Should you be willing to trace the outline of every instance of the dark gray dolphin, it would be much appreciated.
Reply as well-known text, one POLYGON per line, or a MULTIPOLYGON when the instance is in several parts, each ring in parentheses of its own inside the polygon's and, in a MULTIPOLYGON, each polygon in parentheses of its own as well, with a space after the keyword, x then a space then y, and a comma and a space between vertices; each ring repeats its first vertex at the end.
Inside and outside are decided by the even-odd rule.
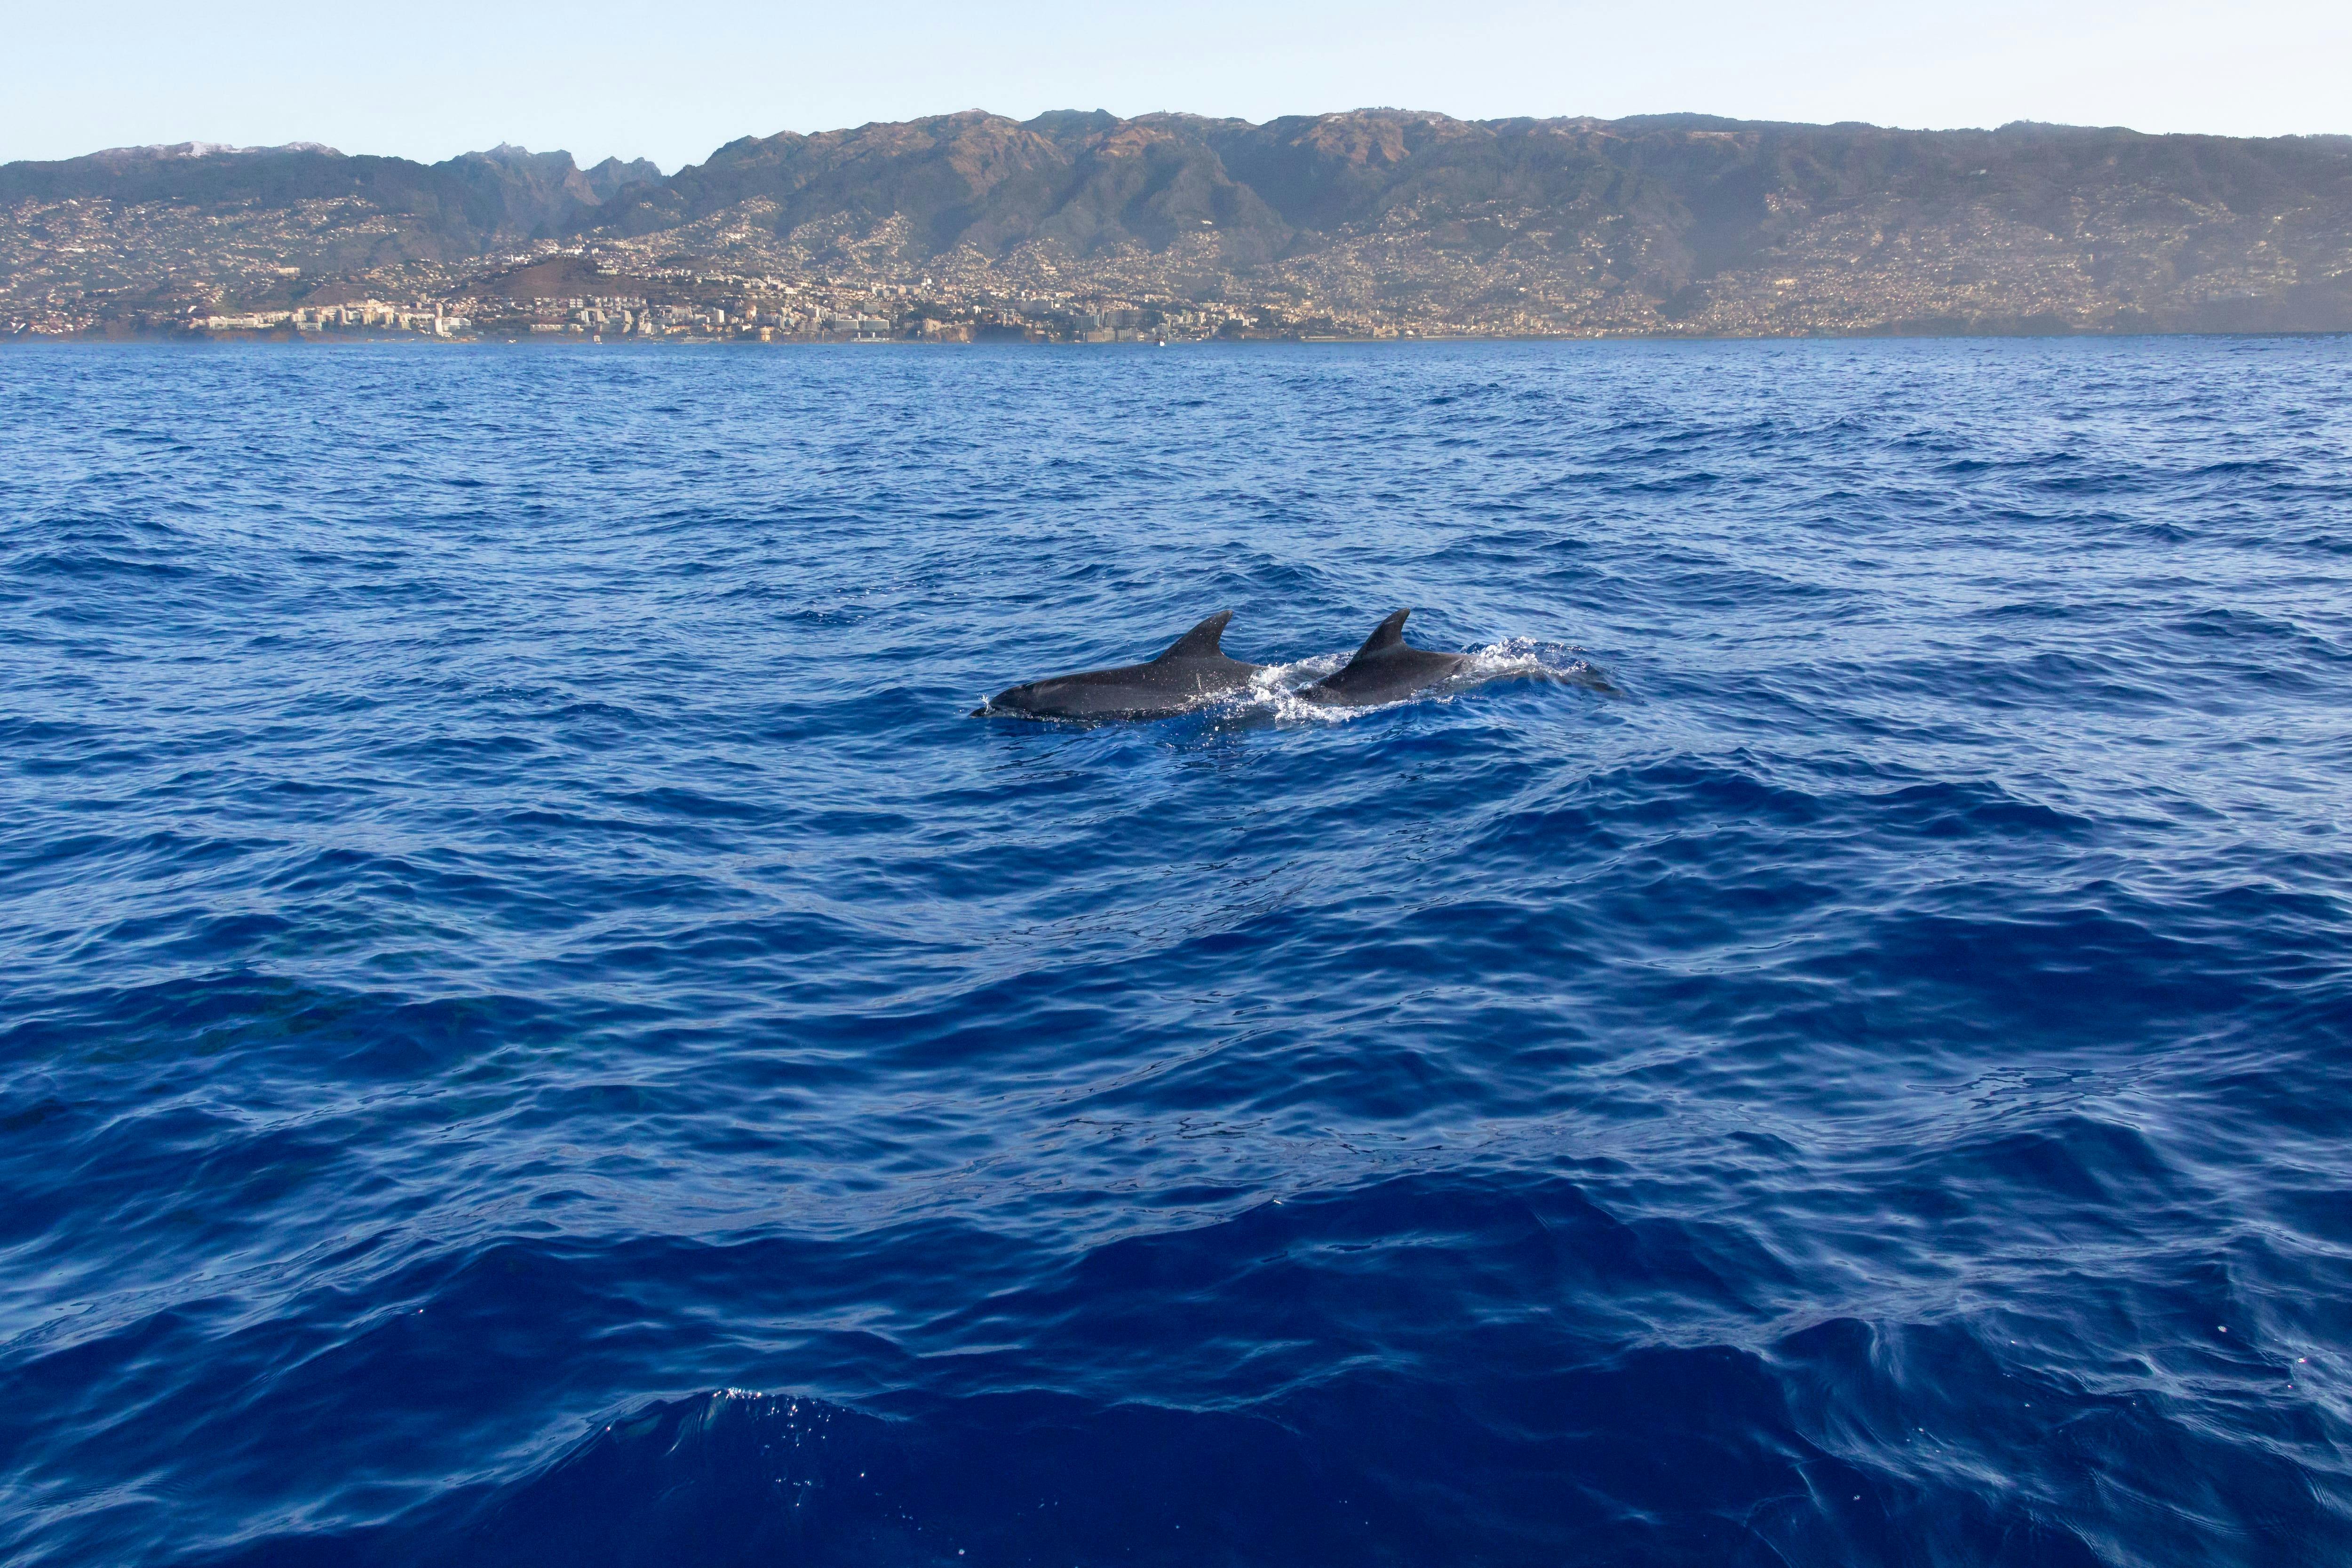
POLYGON ((1006 714, 1037 717, 1103 719, 1160 717, 1186 711, 1218 695, 1247 686, 1261 666, 1228 658, 1220 650, 1221 634, 1233 615, 1228 610, 1207 617, 1156 659, 1141 664, 1044 679, 1008 688, 974 711, 974 715, 1006 714))
POLYGON ((1398 700, 1468 671, 1474 663, 1470 655, 1435 652, 1414 647, 1403 642, 1402 628, 1411 610, 1398 610, 1381 622, 1342 669, 1296 692, 1301 701, 1326 706, 1369 706, 1398 700))

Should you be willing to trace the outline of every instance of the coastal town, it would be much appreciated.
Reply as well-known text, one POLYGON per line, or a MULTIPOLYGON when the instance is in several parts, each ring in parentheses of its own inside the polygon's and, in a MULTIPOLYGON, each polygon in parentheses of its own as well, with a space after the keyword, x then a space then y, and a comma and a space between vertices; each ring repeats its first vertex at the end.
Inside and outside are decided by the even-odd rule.
POLYGON ((280 265, 273 249, 228 277, 140 277, 142 256, 110 256, 107 214, 88 214, 85 245, 45 257, 16 277, 0 336, 328 340, 362 337, 514 342, 540 340, 683 343, 980 342, 1089 344, 1214 340, 1616 335, 1658 329, 1648 308, 1573 319, 1559 312, 1556 289, 1474 279, 1466 299, 1435 288, 1410 304, 1363 300, 1381 291, 1336 277, 1242 277, 1216 267, 1212 254, 1077 258, 1034 246, 1005 259, 949 255, 921 267, 893 265, 863 245, 824 256, 741 253, 749 246, 722 240, 710 254, 648 256, 646 246, 538 244, 460 265, 408 263, 352 275, 280 265))
MULTIPOLYGON (((162 318, 148 326, 206 337, 323 338, 395 334, 446 340, 708 342, 1162 342, 1243 337, 1340 335, 1342 323, 1277 308, 1210 307, 1161 296, 1131 297, 1066 290, 1040 294, 962 293, 919 274, 910 281, 855 277, 794 277, 659 267, 634 273, 584 260, 577 250, 557 250, 508 288, 469 288, 268 308, 191 309, 184 322, 162 318)), ((1375 328, 1360 336, 1395 335, 1375 328)))
MULTIPOLYGON (((865 257, 719 254, 646 256, 644 247, 541 244, 460 265, 416 263, 326 276, 269 261, 241 277, 106 286, 92 246, 82 267, 47 265, 13 279, 0 338, 152 337, 313 340, 394 337, 450 341, 573 340, 646 343, 979 342, 1090 344, 1213 340, 1785 335, 1884 330, 1918 322, 2020 324, 2056 330, 2128 327, 2132 309, 2116 303, 2111 282, 2067 247, 1989 232, 1922 267, 1911 243, 1894 255, 1864 238, 1857 255, 1786 258, 1754 275, 1726 273, 1680 308, 1626 287, 1601 256, 1583 268, 1457 258, 1427 245, 1339 246, 1298 262, 1242 273, 1180 254, 1077 259, 1034 246, 1007 258, 947 256, 916 267, 865 257)), ((2280 279, 2252 276, 2234 282, 2250 299, 2280 279)))

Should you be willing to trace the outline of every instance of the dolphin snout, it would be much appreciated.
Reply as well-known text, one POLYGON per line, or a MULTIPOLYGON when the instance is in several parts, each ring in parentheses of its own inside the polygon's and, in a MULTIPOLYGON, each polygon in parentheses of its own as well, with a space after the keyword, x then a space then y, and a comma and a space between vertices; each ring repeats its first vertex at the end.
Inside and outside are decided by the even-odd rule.
POLYGON ((974 716, 982 716, 994 713, 1031 711, 1035 705, 1037 683, 1028 683, 1009 688, 990 698, 972 712, 974 716))

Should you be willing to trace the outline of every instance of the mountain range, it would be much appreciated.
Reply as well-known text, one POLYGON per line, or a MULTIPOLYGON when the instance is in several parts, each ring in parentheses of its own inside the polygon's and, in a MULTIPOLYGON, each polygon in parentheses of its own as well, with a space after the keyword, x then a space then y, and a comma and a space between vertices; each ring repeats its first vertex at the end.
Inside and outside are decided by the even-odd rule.
POLYGON ((319 147, 124 149, 59 162, 0 164, 0 295, 21 312, 40 285, 129 298, 206 287, 232 298, 265 270, 354 274, 408 263, 458 264, 532 241, 609 246, 646 261, 675 256, 778 268, 961 269, 1117 287, 1315 296, 1349 308, 1464 309, 1509 290, 1527 320, 1610 330, 1868 330, 1955 319, 2061 329, 2199 327, 2352 329, 2352 136, 2242 139, 2034 124, 1944 131, 1748 122, 1699 115, 1467 121, 1429 112, 1370 110, 1253 122, 1185 115, 1059 111, 1020 121, 980 110, 814 134, 744 138, 667 177, 646 161, 579 169, 569 154, 503 147, 429 165, 319 147))

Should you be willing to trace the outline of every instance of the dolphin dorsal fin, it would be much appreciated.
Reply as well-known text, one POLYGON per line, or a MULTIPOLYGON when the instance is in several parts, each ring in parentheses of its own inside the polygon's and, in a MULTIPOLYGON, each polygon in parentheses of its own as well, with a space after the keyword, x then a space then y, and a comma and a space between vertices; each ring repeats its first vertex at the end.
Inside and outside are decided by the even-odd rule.
POLYGON ((1412 610, 1402 609, 1395 612, 1380 623, 1355 653, 1351 662, 1402 645, 1403 642, 1402 627, 1412 610))
POLYGON ((1233 613, 1229 610, 1213 614, 1201 622, 1160 655, 1161 659, 1221 657, 1221 636, 1233 613))

